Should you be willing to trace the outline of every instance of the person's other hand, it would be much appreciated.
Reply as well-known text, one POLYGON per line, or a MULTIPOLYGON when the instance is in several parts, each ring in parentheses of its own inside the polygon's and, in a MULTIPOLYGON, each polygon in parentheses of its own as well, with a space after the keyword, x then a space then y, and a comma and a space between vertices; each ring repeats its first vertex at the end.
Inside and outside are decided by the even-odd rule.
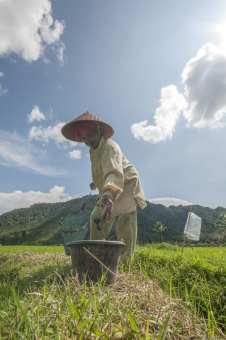
POLYGON ((107 195, 103 195, 102 200, 101 198, 101 203, 100 208, 102 217, 105 221, 105 223, 108 223, 109 220, 113 210, 113 204, 111 196, 107 195))
POLYGON ((90 182, 90 186, 89 184, 91 190, 96 190, 96 187, 93 182, 91 184, 90 182))

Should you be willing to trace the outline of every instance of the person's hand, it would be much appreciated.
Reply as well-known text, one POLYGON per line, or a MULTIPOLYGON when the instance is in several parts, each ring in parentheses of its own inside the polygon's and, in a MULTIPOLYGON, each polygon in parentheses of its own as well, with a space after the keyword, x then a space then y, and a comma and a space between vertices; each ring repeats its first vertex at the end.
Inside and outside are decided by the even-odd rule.
POLYGON ((102 200, 101 198, 101 203, 100 208, 102 217, 105 221, 105 223, 108 223, 109 220, 113 210, 113 204, 111 196, 107 195, 103 195, 102 200))
POLYGON ((89 184, 91 190, 96 190, 96 187, 93 182, 91 184, 90 182, 90 186, 89 184))

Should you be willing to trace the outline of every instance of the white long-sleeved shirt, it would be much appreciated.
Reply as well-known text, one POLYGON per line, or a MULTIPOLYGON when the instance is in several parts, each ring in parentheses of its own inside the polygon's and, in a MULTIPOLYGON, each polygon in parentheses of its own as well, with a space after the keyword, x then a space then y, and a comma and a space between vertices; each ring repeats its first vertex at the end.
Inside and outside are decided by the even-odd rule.
POLYGON ((128 161, 117 143, 110 139, 105 139, 102 135, 99 145, 97 149, 90 149, 90 156, 92 168, 92 177, 94 185, 98 188, 100 200, 104 193, 105 194, 111 195, 114 202, 112 217, 135 211, 138 203, 143 210, 147 206, 138 173, 133 165, 128 161))

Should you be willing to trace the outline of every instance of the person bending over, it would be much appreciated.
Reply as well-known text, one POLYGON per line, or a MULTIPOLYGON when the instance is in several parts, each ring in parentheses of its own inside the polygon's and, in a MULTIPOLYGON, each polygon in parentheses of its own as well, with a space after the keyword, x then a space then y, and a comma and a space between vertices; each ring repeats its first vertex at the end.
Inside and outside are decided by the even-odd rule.
POLYGON ((122 240, 126 243, 122 248, 121 257, 123 264, 128 264, 131 260, 135 248, 137 237, 137 203, 143 210, 146 206, 146 203, 138 172, 132 164, 128 161, 117 143, 110 139, 113 135, 114 131, 112 127, 87 111, 83 114, 65 125, 61 131, 65 138, 78 142, 82 142, 90 148, 90 156, 93 182, 90 184, 90 188, 94 190, 98 189, 99 193, 96 205, 90 217, 90 240, 105 240, 111 230, 114 220, 118 242, 122 240), (101 227, 97 228, 96 223, 93 221, 97 219, 101 220, 101 227))

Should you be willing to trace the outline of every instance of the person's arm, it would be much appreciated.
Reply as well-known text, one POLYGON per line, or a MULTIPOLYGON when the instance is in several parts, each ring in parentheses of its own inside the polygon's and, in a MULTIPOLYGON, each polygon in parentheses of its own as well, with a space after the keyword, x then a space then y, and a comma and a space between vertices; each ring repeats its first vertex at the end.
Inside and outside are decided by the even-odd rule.
POLYGON ((103 181, 103 192, 109 191, 110 189, 113 194, 114 192, 114 196, 119 196, 120 194, 123 190, 124 183, 124 179, 122 161, 122 153, 120 149, 116 146, 108 145, 109 144, 105 145, 104 150, 102 155, 102 159, 103 181))
POLYGON ((100 207, 102 217, 107 224, 111 216, 113 209, 113 205, 112 197, 109 195, 104 194, 102 197, 100 207))

